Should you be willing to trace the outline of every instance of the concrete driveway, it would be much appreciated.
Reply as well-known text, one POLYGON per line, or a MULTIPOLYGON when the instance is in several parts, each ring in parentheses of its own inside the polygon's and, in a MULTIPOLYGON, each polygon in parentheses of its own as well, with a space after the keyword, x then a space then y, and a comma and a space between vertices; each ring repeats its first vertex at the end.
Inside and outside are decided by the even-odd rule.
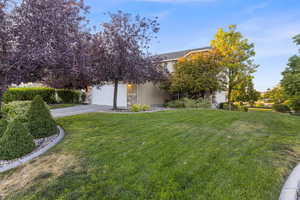
POLYGON ((64 108, 54 109, 51 110, 51 113, 53 117, 61 117, 70 116, 87 113, 98 112, 103 112, 107 111, 107 112, 111 111, 112 107, 110 106, 92 105, 79 105, 81 106, 76 106, 64 108))

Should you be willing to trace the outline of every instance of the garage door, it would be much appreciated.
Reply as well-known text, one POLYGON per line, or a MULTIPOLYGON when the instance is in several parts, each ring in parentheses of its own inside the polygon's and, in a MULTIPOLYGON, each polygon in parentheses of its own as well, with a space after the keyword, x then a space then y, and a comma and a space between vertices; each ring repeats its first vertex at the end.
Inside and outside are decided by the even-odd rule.
MULTIPOLYGON (((105 105, 112 106, 113 104, 113 98, 114 86, 112 85, 104 85, 99 88, 97 87, 93 87, 92 92, 92 104, 101 105, 105 105)), ((127 85, 125 84, 119 84, 118 88, 118 92, 117 105, 120 107, 127 107, 127 85)))

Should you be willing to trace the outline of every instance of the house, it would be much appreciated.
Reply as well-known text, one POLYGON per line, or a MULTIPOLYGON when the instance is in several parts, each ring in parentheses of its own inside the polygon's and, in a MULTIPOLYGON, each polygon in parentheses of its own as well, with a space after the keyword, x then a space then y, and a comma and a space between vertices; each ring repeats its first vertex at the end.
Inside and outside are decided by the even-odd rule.
MULTIPOLYGON (((124 107, 126 108, 134 104, 145 104, 153 106, 160 106, 164 104, 169 98, 168 94, 164 90, 160 89, 159 84, 155 84, 151 82, 148 82, 144 84, 119 84, 118 91, 117 105, 120 107, 124 107)), ((112 106, 113 102, 113 96, 114 88, 113 84, 107 84, 100 87, 94 86, 91 91, 91 95, 90 100, 92 104, 101 105, 105 105, 112 106)), ((203 47, 205 48, 191 49, 187 50, 168 53, 157 55, 163 58, 162 64, 165 66, 170 73, 174 72, 174 66, 178 59, 184 57, 200 52, 204 53, 210 51, 210 47, 203 47)), ((212 104, 218 104, 226 101, 226 91, 220 91, 215 93, 212 97, 212 104)))

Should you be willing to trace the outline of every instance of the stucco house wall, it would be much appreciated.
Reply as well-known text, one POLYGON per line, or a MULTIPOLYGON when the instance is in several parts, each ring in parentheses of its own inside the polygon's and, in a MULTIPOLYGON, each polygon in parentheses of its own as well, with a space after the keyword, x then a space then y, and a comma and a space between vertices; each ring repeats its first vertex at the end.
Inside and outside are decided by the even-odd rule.
POLYGON ((137 93, 138 97, 138 103, 141 104, 145 104, 153 106, 156 105, 163 105, 169 98, 168 94, 166 92, 159 88, 159 84, 155 84, 151 82, 146 82, 148 83, 138 85, 138 89, 137 93))

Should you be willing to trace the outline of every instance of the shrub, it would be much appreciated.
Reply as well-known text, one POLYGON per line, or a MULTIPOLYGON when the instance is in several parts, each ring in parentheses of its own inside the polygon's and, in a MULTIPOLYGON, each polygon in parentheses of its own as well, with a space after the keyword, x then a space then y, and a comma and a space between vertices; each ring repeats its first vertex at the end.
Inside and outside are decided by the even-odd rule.
POLYGON ((288 100, 288 104, 287 104, 290 108, 291 109, 297 113, 299 113, 300 111, 300 96, 295 96, 297 97, 293 97, 288 100))
POLYGON ((174 108, 184 108, 185 106, 183 101, 179 100, 174 100, 167 102, 165 105, 165 107, 174 108))
POLYGON ((35 147, 35 142, 34 144, 33 138, 28 131, 22 124, 19 120, 15 120, 8 125, 7 129, 0 140, 0 160, 10 160, 14 159, 19 158, 33 151, 35 147))
POLYGON ((28 122, 29 120, 28 127, 30 132, 34 138, 42 138, 50 136, 56 134, 58 130, 57 129, 56 123, 52 117, 48 108, 43 100, 40 96, 36 96, 38 97, 35 97, 30 106, 28 113, 28 122))
POLYGON ((24 123, 26 123, 28 122, 28 118, 27 113, 31 104, 31 101, 15 101, 5 104, 3 104, 2 109, 1 107, 2 111, 3 117, 9 121, 12 121, 16 119, 24 123))
POLYGON ((0 139, 2 137, 7 127, 8 123, 5 119, 1 119, 0 122, 0 139))
POLYGON ((141 105, 141 110, 146 111, 148 111, 152 108, 150 106, 145 104, 146 105, 141 105))
POLYGON ((57 93, 58 98, 60 98, 62 103, 77 103, 84 102, 85 98, 82 92, 77 90, 65 89, 59 89, 58 88, 57 93))
POLYGON ((290 112, 290 109, 287 105, 283 104, 274 104, 272 108, 274 110, 277 112, 280 112, 285 113, 290 112))
POLYGON ((182 98, 184 99, 170 101, 165 105, 166 107, 175 108, 211 108, 211 104, 209 100, 205 99, 200 99, 194 100, 196 99, 182 98))
POLYGON ((51 88, 41 87, 33 87, 29 88, 9 88, 3 95, 3 102, 6 103, 14 101, 30 101, 34 99, 36 97, 34 96, 40 95, 43 99, 43 100, 49 104, 51 104, 56 103, 55 96, 55 89, 51 88))
POLYGON ((140 110, 140 105, 137 104, 133 104, 131 107, 131 112, 139 112, 140 110))

